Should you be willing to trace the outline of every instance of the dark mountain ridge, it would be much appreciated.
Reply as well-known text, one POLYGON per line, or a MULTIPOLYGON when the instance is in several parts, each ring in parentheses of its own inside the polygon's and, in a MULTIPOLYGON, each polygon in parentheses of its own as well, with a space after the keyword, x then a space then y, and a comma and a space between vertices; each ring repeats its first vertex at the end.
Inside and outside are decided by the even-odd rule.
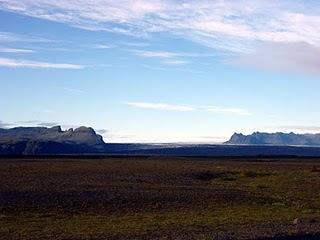
POLYGON ((229 141, 224 144, 215 145, 209 144, 127 144, 105 143, 102 137, 95 132, 92 128, 84 127, 64 131, 58 126, 50 128, 40 127, 20 127, 9 129, 0 129, 0 155, 87 155, 85 154, 94 155, 136 155, 185 156, 224 156, 226 157, 235 156, 307 156, 320 157, 320 135, 304 134, 295 134, 275 133, 271 134, 265 133, 256 133, 246 136, 242 134, 234 134, 229 141), (293 146, 295 145, 304 145, 302 146, 293 146))
POLYGON ((74 129, 70 128, 69 130, 63 131, 59 125, 51 128, 41 127, 19 127, 8 129, 0 129, 0 154, 42 154, 71 154, 94 153, 100 153, 104 152, 105 146, 102 136, 96 134, 92 128, 82 127, 74 129))
POLYGON ((0 129, 0 141, 17 140, 24 140, 47 141, 51 141, 63 143, 85 144, 89 145, 104 144, 104 142, 101 136, 95 133, 95 131, 91 128, 85 127, 81 127, 74 129, 70 128, 69 130, 63 131, 60 126, 56 126, 51 128, 41 127, 19 127, 8 129, 0 129))
POLYGON ((274 133, 270 133, 254 132, 253 134, 249 135, 238 134, 238 133, 233 134, 231 138, 225 144, 248 145, 266 145, 287 146, 320 146, 320 134, 306 134, 284 133, 280 132, 274 133))

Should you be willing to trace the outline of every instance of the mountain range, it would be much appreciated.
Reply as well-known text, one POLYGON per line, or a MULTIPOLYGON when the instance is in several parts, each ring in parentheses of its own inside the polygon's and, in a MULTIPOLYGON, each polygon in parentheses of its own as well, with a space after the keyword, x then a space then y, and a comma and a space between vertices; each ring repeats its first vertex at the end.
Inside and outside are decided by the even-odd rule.
POLYGON ((268 133, 254 132, 253 134, 249 135, 238 134, 238 133, 233 134, 231 138, 224 144, 247 145, 266 145, 287 146, 320 146, 320 134, 306 134, 284 133, 280 132, 276 133, 268 133))
POLYGON ((320 157, 320 134, 269 133, 264 133, 256 132, 250 135, 237 134, 233 134, 229 141, 222 144, 218 144, 214 145, 210 144, 127 144, 105 143, 101 135, 97 134, 91 127, 81 127, 63 131, 59 125, 51 128, 41 127, 19 127, 8 129, 0 129, 0 155, 85 155, 89 154, 108 155, 154 155, 177 156, 255 156, 259 155, 268 156, 282 156, 286 155, 299 156, 315 156, 320 157))
POLYGON ((96 134, 92 128, 85 127, 81 127, 74 129, 63 131, 59 125, 51 128, 41 127, 19 127, 8 129, 0 129, 0 154, 21 154, 25 155, 36 154, 70 154, 93 153, 103 153, 105 150, 105 143, 100 135, 96 134))

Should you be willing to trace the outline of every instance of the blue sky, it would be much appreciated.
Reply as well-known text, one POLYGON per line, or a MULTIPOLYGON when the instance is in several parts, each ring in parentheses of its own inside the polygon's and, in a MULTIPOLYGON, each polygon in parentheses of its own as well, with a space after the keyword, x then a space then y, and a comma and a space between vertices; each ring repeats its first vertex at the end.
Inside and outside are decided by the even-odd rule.
POLYGON ((89 1, 79 0, 0 0, 0 127, 27 126, 45 126, 62 125, 64 129, 84 125, 93 127, 104 136, 105 142, 219 142, 227 140, 233 132, 250 133, 254 131, 314 132, 320 132, 318 104, 320 99, 320 3, 316 1, 269 0, 241 1, 222 0, 210 1, 139 0, 129 1, 93 0, 89 1))

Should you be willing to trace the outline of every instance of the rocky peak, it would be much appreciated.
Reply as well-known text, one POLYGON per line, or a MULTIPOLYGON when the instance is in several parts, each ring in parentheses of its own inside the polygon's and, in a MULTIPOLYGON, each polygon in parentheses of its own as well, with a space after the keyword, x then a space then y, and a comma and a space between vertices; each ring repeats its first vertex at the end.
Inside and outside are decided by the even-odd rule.
POLYGON ((93 128, 89 127, 82 126, 77 128, 74 130, 74 133, 85 133, 92 134, 96 134, 93 128))
POLYGON ((61 126, 53 126, 55 127, 51 127, 49 130, 53 132, 62 132, 61 126))
POLYGON ((272 133, 254 132, 253 134, 249 135, 237 134, 233 134, 229 141, 226 142, 226 144, 233 144, 262 145, 295 145, 316 146, 320 146, 320 134, 306 134, 284 133, 280 132, 272 133))
POLYGON ((100 135, 96 134, 93 128, 87 127, 80 127, 74 130, 72 128, 66 131, 63 131, 60 126, 55 126, 51 128, 39 127, 23 127, 8 129, 1 129, 4 130, 0 132, 0 141, 13 140, 17 141, 18 140, 46 141, 62 143, 84 144, 87 145, 103 145, 104 143, 103 139, 100 135))

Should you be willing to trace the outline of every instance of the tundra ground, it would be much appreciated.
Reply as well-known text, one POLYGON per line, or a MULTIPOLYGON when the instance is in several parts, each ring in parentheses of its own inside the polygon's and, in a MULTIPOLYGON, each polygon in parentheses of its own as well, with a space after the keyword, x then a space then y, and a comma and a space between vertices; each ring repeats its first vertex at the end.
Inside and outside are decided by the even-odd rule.
POLYGON ((15 239, 24 240, 51 239, 57 240, 112 239, 259 239, 283 236, 285 240, 290 236, 306 235, 307 239, 319 239, 320 219, 320 159, 243 158, 239 159, 151 157, 93 158, 44 158, 39 157, 32 159, 0 159, 0 235, 3 240, 15 239))

